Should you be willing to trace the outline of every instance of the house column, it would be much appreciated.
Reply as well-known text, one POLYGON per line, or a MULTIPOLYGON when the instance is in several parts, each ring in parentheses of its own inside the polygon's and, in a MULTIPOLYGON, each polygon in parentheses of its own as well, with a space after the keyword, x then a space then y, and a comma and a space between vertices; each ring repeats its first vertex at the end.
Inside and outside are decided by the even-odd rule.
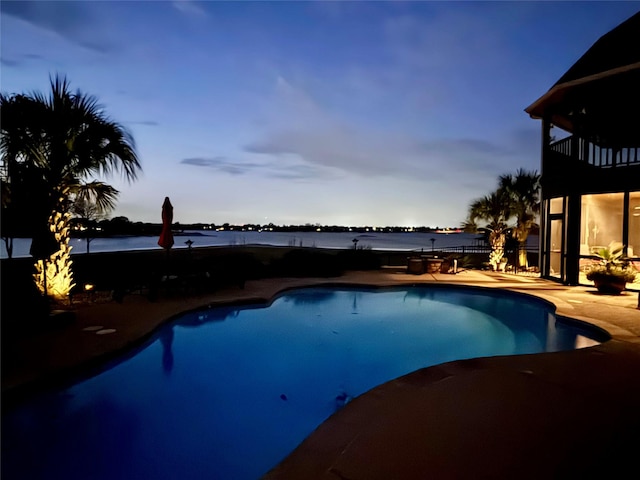
POLYGON ((580 194, 573 192, 568 197, 567 201, 566 220, 566 230, 564 250, 565 268, 563 282, 568 285, 578 285, 579 281, 579 259, 580 237, 581 207, 581 198, 580 194))
MULTIPOLYGON (((630 191, 624 192, 623 207, 623 224, 622 233, 623 251, 624 257, 628 256, 629 233, 630 221, 630 191)), ((639 300, 640 303, 640 297, 639 300)))
POLYGON ((551 142, 551 134, 550 136, 551 125, 550 116, 543 116, 542 121, 540 177, 541 177, 541 187, 540 198, 542 206, 540 226, 538 254, 538 266, 542 276, 544 277, 549 275, 549 245, 548 238, 550 234, 548 230, 547 219, 548 200, 545 194, 545 190, 544 186, 546 182, 545 173, 545 165, 549 158, 549 146, 551 142))

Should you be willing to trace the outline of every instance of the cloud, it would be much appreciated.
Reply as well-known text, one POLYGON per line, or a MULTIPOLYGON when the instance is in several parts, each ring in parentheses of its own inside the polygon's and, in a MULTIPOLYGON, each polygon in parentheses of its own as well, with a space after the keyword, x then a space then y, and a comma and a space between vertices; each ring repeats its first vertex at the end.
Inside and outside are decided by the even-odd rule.
POLYGON ((113 46, 100 31, 99 24, 89 7, 90 3, 78 2, 52 1, 37 1, 26 0, 16 1, 0 2, 0 11, 2 15, 9 15, 27 22, 37 27, 54 33, 80 46, 99 53, 107 53, 113 50, 113 46))
POLYGON ((224 157, 217 157, 208 159, 199 157, 190 158, 184 159, 179 163, 190 165, 197 166, 210 167, 208 166, 215 167, 225 162, 226 161, 224 157))
POLYGON ((299 181, 323 178, 327 177, 327 173, 313 166, 293 162, 292 160, 275 163, 268 162, 264 163, 244 161, 234 161, 222 156, 216 156, 211 158, 201 157, 196 157, 184 159, 179 163, 193 166, 209 168, 215 170, 235 176, 256 173, 268 177, 289 180, 295 180, 299 181))
POLYGON ((488 141, 468 138, 461 138, 439 139, 421 142, 419 148, 423 153, 439 160, 442 166, 449 170, 453 168, 462 167, 473 169, 493 169, 503 162, 504 159, 509 157, 516 152, 507 147, 502 145, 497 145, 488 141))
POLYGON ((17 67, 22 66, 29 61, 36 60, 40 60, 44 58, 42 55, 36 54, 20 54, 13 58, 6 58, 6 56, 0 58, 0 62, 3 66, 10 67, 17 67))
POLYGON ((124 122, 131 125, 156 126, 160 124, 156 121, 146 120, 143 120, 139 121, 132 121, 124 122))
MULTIPOLYGON (((329 20, 338 20, 342 19, 349 14, 349 9, 351 6, 349 2, 327 1, 315 1, 313 2, 308 2, 306 6, 312 14, 318 15, 329 20)), ((365 6, 364 2, 357 6, 361 9, 365 6)))
POLYGON ((207 17, 208 15, 206 11, 202 7, 199 3, 193 0, 174 0, 172 3, 173 7, 182 13, 194 17, 207 17))
POLYGON ((8 59, 4 57, 0 59, 0 64, 1 64, 6 67, 17 67, 23 64, 21 61, 13 59, 8 59))
POLYGON ((298 158, 307 165, 361 177, 398 177, 408 179, 424 179, 425 184, 444 180, 457 172, 463 172, 475 182, 492 182, 496 175, 504 173, 504 165, 515 163, 520 152, 509 142, 495 143, 489 140, 463 137, 453 138, 440 138, 403 131, 402 125, 388 124, 388 128, 375 127, 363 122, 349 121, 343 116, 336 115, 320 105, 308 94, 281 77, 276 80, 274 97, 271 106, 271 112, 265 115, 269 120, 261 136, 245 144, 243 149, 246 153, 263 155, 277 163, 287 158, 298 158))
POLYGON ((245 152, 272 156, 279 162, 285 156, 296 156, 308 164, 326 168, 335 168, 348 172, 357 172, 366 176, 387 174, 391 172, 388 166, 388 153, 380 142, 359 127, 331 114, 328 110, 321 107, 307 92, 295 87, 280 75, 276 80, 273 97, 264 115, 267 119, 265 132, 262 137, 247 143, 243 148, 245 152))
POLYGON ((194 166, 211 168, 212 169, 221 171, 233 175, 244 175, 261 167, 261 165, 256 163, 245 163, 233 162, 222 156, 216 156, 218 157, 206 158, 199 157, 183 159, 180 163, 194 166))
POLYGON ((384 16, 379 29, 380 35, 376 50, 369 56, 363 56, 343 65, 338 76, 317 80, 333 86, 343 83, 330 94, 345 103, 377 106, 392 114, 401 114, 407 116, 423 113, 434 113, 435 109, 445 110, 460 98, 460 90, 478 87, 489 78, 494 79, 493 72, 506 70, 504 61, 508 51, 500 31, 491 27, 487 20, 470 12, 473 7, 462 9, 443 9, 440 5, 431 3, 423 8, 429 10, 430 14, 421 16, 406 14, 384 16))
POLYGON ((378 143, 377 147, 366 141, 362 133, 354 130, 327 127, 323 129, 307 129, 285 130, 271 133, 261 140, 245 145, 246 152, 263 154, 278 157, 285 155, 297 155, 307 163, 325 167, 335 168, 364 176, 376 176, 394 173, 395 169, 392 165, 391 150, 388 145, 371 138, 371 143, 378 143))
POLYGON ((327 176, 312 166, 299 164, 297 165, 293 165, 286 167, 274 168, 273 164, 269 168, 269 172, 268 176, 288 180, 304 180, 321 178, 327 176))
POLYGON ((443 69, 458 72, 460 67, 471 66, 481 66, 498 63, 502 58, 504 50, 500 36, 484 15, 474 15, 472 6, 467 9, 449 9, 437 11, 432 15, 418 17, 410 15, 395 16, 386 20, 384 29, 387 49, 396 62, 414 71, 424 72, 439 71, 443 69))
POLYGON ((388 176, 411 179, 421 178, 426 183, 436 183, 461 174, 471 179, 470 185, 477 183, 486 185, 487 179, 492 182, 496 174, 504 173, 504 165, 513 163, 517 153, 511 148, 486 141, 467 138, 437 139, 425 141, 405 136, 387 134, 379 132, 311 131, 297 131, 272 133, 261 141, 246 146, 245 151, 269 156, 278 160, 285 156, 296 155, 310 165, 333 168, 361 177, 383 177, 388 176))

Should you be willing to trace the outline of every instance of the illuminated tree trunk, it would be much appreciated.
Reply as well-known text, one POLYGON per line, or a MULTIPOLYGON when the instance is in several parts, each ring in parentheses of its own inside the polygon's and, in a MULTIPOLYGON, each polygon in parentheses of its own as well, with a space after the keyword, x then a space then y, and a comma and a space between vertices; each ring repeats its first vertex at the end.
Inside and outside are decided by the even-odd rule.
POLYGON ((528 269, 528 256, 526 244, 528 236, 528 230, 525 226, 521 226, 516 228, 514 232, 514 236, 518 242, 518 267, 521 268, 528 269))
POLYGON ((38 261, 35 265, 36 271, 34 278, 36 284, 41 293, 46 294, 59 301, 66 300, 75 284, 73 280, 71 252, 72 247, 69 244, 69 226, 70 214, 55 212, 49 220, 50 231, 54 234, 56 240, 60 245, 60 249, 49 258, 46 262, 42 261, 38 261))
POLYGON ((528 253, 526 247, 522 246, 519 249, 519 257, 518 259, 519 267, 522 268, 528 269, 528 253))
POLYGON ((494 271, 498 271, 498 265, 504 256, 504 248, 506 239, 506 235, 501 231, 492 231, 489 235, 489 239, 490 245, 492 250, 489 257, 489 261, 494 271))

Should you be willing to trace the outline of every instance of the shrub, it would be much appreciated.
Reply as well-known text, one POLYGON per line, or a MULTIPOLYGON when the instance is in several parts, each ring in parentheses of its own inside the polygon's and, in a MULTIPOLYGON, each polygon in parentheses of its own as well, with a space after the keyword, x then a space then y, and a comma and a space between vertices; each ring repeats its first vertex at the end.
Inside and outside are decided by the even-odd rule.
POLYGON ((336 255, 313 250, 297 249, 284 254, 283 257, 272 264, 272 275, 279 276, 312 277, 311 276, 325 277, 338 276, 342 274, 342 270, 339 265, 336 255))
POLYGON ((374 270, 380 268, 380 257, 370 249, 359 249, 341 250, 337 255, 337 259, 341 267, 348 270, 374 270))

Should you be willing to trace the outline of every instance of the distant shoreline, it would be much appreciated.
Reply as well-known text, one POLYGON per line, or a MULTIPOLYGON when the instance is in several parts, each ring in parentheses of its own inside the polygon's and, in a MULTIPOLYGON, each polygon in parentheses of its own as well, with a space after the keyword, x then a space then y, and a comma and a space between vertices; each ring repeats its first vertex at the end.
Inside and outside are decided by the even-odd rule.
MULTIPOLYGON (((219 231, 204 232, 200 231, 181 231, 174 234, 173 250, 194 249, 211 246, 219 246, 235 247, 255 245, 340 249, 358 249, 386 251, 417 251, 429 252, 454 247, 474 247, 486 245, 484 238, 480 235, 464 233, 453 234, 439 233, 411 232, 394 233, 388 232, 297 232, 219 231)), ((157 245, 158 235, 149 234, 145 235, 113 235, 88 238, 89 253, 97 253, 111 251, 120 251, 163 250, 157 245)), ((15 238, 13 248, 13 258, 29 257, 31 239, 15 238)), ((87 253, 87 239, 73 235, 68 244, 72 249, 72 256, 87 253)), ((537 248, 538 238, 532 235, 527 245, 532 249, 537 248)), ((0 258, 8 258, 4 244, 1 244, 0 258)))

